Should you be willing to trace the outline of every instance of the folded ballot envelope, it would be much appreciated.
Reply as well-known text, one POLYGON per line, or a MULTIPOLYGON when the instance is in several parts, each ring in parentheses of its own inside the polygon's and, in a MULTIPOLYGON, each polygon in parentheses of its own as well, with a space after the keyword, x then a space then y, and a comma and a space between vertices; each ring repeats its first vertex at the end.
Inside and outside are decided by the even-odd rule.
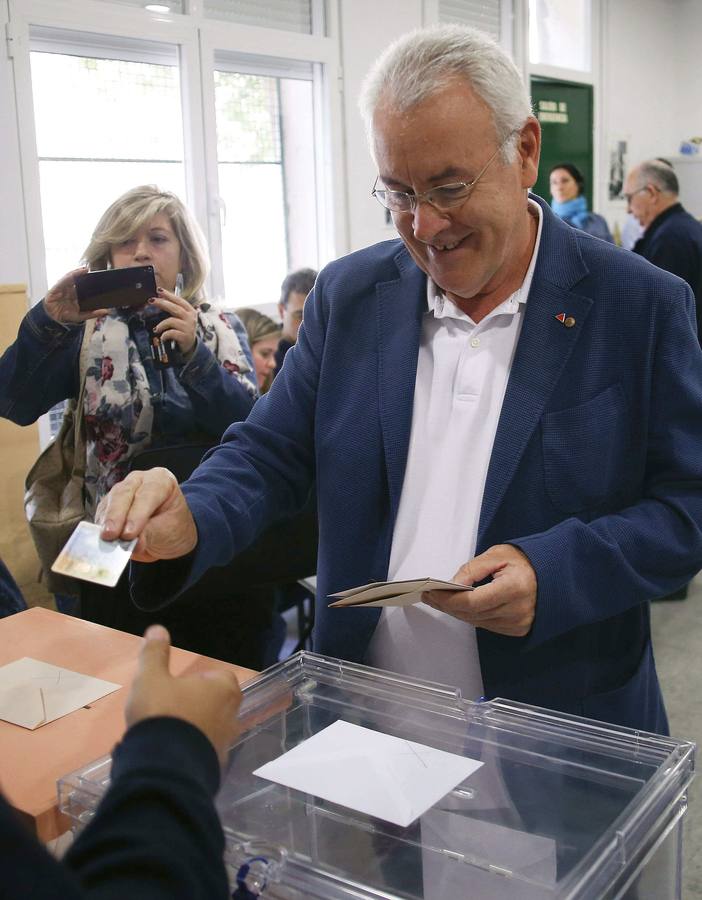
POLYGON ((372 607, 407 606, 420 602, 422 593, 433 590, 460 591, 472 591, 473 587, 462 584, 430 578, 421 578, 412 580, 385 582, 374 582, 328 595, 337 599, 328 606, 333 607, 367 606, 372 607))

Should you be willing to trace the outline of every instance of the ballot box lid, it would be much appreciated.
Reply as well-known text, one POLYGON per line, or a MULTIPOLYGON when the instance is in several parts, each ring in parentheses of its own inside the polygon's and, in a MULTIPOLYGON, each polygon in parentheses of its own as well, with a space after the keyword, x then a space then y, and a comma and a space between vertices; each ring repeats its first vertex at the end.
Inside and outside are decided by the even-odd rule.
MULTIPOLYGON (((695 744, 499 699, 477 703, 462 698, 458 690, 303 651, 261 674, 246 685, 240 715, 243 731, 232 748, 217 802, 226 837, 226 858, 234 897, 301 898, 426 898, 430 900, 544 900, 548 898, 597 898, 678 896, 680 871, 680 820, 686 809, 686 792, 694 772, 695 744), (469 759, 481 764, 456 784, 454 775, 469 759), (275 776, 257 770, 279 759, 275 776), (647 882, 646 870, 656 862, 661 871, 647 882), (429 789, 441 791, 447 779, 452 786, 436 800, 429 789)), ((89 821, 109 782, 110 758, 105 757, 59 780, 59 802, 78 830, 89 821)))

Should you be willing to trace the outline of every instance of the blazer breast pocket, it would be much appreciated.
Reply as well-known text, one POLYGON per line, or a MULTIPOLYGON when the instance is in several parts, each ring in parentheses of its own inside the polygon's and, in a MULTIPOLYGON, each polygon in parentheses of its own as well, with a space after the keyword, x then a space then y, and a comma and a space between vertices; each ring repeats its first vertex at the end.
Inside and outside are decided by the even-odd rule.
POLYGON ((578 513, 598 506, 625 492, 631 447, 631 429, 625 396, 621 385, 617 384, 608 388, 592 399, 580 405, 544 415, 541 421, 542 444, 546 490, 555 507, 563 512, 578 513))

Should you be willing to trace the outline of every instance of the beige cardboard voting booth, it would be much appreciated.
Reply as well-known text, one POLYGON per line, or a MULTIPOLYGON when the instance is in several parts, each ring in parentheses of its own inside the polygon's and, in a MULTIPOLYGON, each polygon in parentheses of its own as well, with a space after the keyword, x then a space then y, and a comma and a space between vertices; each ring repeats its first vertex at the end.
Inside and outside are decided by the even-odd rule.
MULTIPOLYGON (((45 605, 50 602, 50 596, 43 585, 38 582, 40 567, 25 518, 23 504, 24 482, 26 475, 39 452, 39 434, 37 425, 21 426, 0 418, 0 556, 8 567, 19 585, 28 603, 45 605)), ((0 285, 0 351, 4 351, 15 339, 21 321, 29 306, 25 285, 15 284, 11 285, 0 285)))

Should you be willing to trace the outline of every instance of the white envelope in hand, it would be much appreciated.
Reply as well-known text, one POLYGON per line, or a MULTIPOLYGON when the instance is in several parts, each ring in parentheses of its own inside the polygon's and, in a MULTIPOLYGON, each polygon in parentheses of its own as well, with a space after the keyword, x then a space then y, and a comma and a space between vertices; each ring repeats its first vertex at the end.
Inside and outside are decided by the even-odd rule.
POLYGON ((430 590, 459 591, 473 591, 472 586, 427 577, 409 580, 385 582, 374 582, 328 595, 337 599, 328 606, 333 607, 366 606, 373 607, 408 606, 420 602, 423 593, 430 590))
POLYGON ((408 826, 481 766, 482 762, 338 720, 283 755, 255 770, 254 774, 286 786, 404 827, 408 826))

